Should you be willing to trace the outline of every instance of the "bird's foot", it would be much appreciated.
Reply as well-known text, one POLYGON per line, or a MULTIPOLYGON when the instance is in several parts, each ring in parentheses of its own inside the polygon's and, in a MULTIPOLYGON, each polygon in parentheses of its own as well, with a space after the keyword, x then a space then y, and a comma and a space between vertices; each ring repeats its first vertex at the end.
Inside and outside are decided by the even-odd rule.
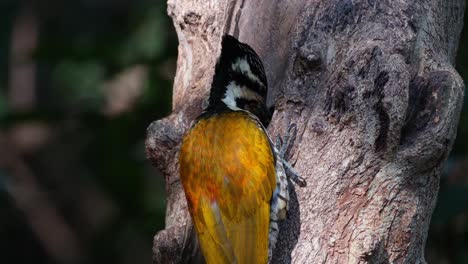
POLYGON ((302 177, 300 175, 292 166, 286 159, 286 154, 288 150, 293 144, 296 137, 297 131, 297 127, 295 124, 291 124, 283 138, 282 138, 278 134, 276 142, 277 157, 282 160, 283 165, 287 176, 293 181, 301 187, 305 187, 307 185, 306 180, 302 177))

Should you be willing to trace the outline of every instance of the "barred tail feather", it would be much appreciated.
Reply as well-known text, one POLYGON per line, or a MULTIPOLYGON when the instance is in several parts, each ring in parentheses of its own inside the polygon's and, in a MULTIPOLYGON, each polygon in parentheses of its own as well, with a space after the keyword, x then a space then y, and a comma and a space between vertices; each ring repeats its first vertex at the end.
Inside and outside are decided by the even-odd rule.
POLYGON ((269 243, 268 258, 270 262, 273 254, 273 250, 275 249, 279 234, 279 230, 278 221, 286 219, 286 213, 289 208, 289 188, 287 178, 284 167, 283 161, 281 158, 277 158, 276 163, 276 173, 277 185, 272 197, 270 211, 269 243))

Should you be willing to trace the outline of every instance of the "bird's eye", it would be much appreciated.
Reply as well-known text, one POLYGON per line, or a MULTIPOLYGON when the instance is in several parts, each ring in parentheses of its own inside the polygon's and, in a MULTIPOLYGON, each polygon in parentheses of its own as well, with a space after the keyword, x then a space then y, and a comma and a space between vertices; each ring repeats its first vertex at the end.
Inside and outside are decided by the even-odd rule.
POLYGON ((245 109, 253 113, 255 113, 256 108, 257 110, 258 104, 256 101, 247 101, 244 106, 244 110, 245 109))

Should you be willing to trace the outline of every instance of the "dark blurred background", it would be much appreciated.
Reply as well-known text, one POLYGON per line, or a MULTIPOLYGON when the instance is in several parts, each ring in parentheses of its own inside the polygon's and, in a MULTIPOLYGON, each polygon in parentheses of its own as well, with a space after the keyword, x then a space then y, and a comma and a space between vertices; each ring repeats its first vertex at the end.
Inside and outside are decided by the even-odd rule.
POLYGON ((78 1, 46 0, 19 1, 15 0, 0 0, 0 263, 151 263, 152 236, 164 226, 165 195, 163 179, 146 159, 144 144, 146 129, 150 122, 169 113, 171 106, 171 91, 177 57, 177 39, 170 20, 166 13, 165 1, 145 0, 82 0, 78 1))
MULTIPOLYGON (((164 180, 146 159, 144 148, 145 131, 149 123, 168 114, 171 107, 171 88, 176 66, 177 39, 170 20, 166 14, 165 1, 145 0, 86 0, 74 1, 52 0, 0 0, 0 263, 115 263, 151 263, 152 235, 164 226, 164 180)), ((426 253, 429 263, 468 263, 468 111, 466 106, 461 118, 457 140, 442 177, 439 199, 430 231, 426 253)), ((464 32, 458 55, 457 68, 464 79, 468 81, 468 33, 464 32)))

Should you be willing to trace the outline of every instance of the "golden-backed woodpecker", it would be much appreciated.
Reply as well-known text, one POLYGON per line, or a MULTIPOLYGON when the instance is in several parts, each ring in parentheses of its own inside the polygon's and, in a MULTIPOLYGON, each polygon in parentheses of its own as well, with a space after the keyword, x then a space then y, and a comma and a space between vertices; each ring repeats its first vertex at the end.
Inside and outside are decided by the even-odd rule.
POLYGON ((270 119, 270 114, 266 107, 267 81, 262 62, 254 50, 246 44, 240 42, 232 36, 226 35, 222 38, 221 53, 216 65, 208 105, 184 137, 179 155, 180 175, 191 215, 200 244, 201 249, 207 263, 212 264, 235 263, 239 264, 254 263, 267 263, 271 257, 278 235, 278 221, 285 217, 289 198, 288 183, 283 165, 284 161, 272 143, 265 129, 270 119))

